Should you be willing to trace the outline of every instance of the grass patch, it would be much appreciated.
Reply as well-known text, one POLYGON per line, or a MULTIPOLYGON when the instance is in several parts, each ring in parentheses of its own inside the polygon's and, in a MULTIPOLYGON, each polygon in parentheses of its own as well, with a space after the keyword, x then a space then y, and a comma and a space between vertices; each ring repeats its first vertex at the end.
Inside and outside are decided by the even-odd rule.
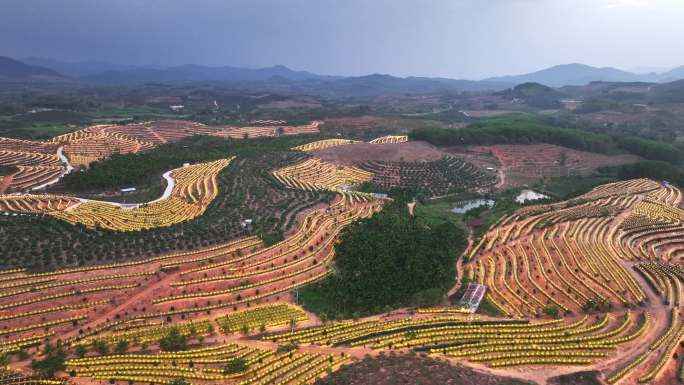
POLYGON ((547 178, 536 183, 532 188, 558 199, 563 200, 580 195, 588 192, 599 185, 616 181, 615 177, 597 174, 589 176, 574 176, 547 178))
POLYGON ((448 222, 463 228, 465 227, 459 215, 452 212, 452 204, 448 202, 444 201, 443 202, 429 203, 425 204, 417 203, 413 214, 418 218, 422 220, 430 226, 438 226, 448 222))

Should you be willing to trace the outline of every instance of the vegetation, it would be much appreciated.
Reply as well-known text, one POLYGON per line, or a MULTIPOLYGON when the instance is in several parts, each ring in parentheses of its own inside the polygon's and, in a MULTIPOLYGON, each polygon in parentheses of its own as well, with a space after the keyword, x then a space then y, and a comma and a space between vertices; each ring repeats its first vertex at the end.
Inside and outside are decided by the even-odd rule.
POLYGON ((678 167, 663 161, 641 161, 641 162, 623 165, 618 167, 604 168, 600 170, 604 175, 613 176, 621 180, 625 180, 637 178, 649 178, 662 181, 668 181, 679 186, 684 186, 684 172, 678 167))
POLYGON ((161 351, 168 351, 172 352, 186 350, 187 348, 187 337, 180 333, 179 328, 172 328, 167 335, 160 339, 159 344, 161 351))
POLYGON ((599 185, 615 181, 616 177, 606 173, 600 172, 595 174, 586 176, 579 175, 549 178, 541 180, 533 186, 535 190, 551 196, 554 198, 562 200, 577 196, 587 192, 599 185))
POLYGON ((601 385, 602 383, 598 378, 599 373, 596 371, 584 371, 559 376, 552 378, 547 382, 551 385, 601 385))
POLYGON ((677 165, 684 161, 684 155, 681 150, 669 143, 633 136, 625 137, 616 133, 615 138, 607 135, 574 128, 564 128, 549 119, 531 115, 517 115, 512 117, 498 118, 485 120, 471 124, 463 129, 457 130, 433 127, 427 128, 419 128, 411 132, 410 137, 415 140, 423 140, 439 146, 468 145, 519 144, 542 143, 548 143, 584 151, 603 153, 613 152, 617 149, 625 150, 649 160, 656 160, 668 162, 677 165))
POLYGON ((163 145, 151 151, 139 153, 122 155, 116 154, 105 160, 93 163, 86 171, 67 175, 61 181, 58 189, 72 192, 89 191, 107 189, 116 189, 151 182, 159 185, 161 174, 169 170, 180 167, 185 163, 191 164, 226 158, 234 155, 240 157, 254 157, 268 152, 287 151, 294 146, 310 140, 299 137, 268 138, 245 140, 235 140, 201 136, 195 136, 173 143, 163 145))
POLYGON ((670 144, 642 138, 634 137, 626 137, 618 139, 618 146, 627 150, 646 159, 668 162, 674 164, 679 164, 684 158, 684 154, 674 146, 670 144))
MULTIPOLYGON (((214 138, 213 156, 224 157, 240 153, 231 165, 220 172, 218 178, 218 195, 202 215, 192 220, 167 227, 134 232, 119 232, 87 229, 80 225, 74 225, 46 216, 0 216, 0 245, 1 265, 5 267, 26 267, 43 270, 66 266, 80 265, 127 259, 215 245, 243 236, 258 234, 268 245, 283 240, 283 233, 295 227, 295 214, 334 197, 332 193, 316 191, 304 191, 285 188, 272 177, 271 170, 299 162, 307 156, 303 153, 289 150, 290 146, 307 142, 310 138, 281 137, 270 139, 251 139, 247 141, 231 141, 214 138), (242 219, 253 219, 251 226, 242 227, 242 219), (32 243, 23 240, 32 239, 32 243)), ((186 145, 193 152, 202 152, 207 137, 192 137, 174 145, 162 146, 145 154, 151 159, 165 159, 182 164, 184 159, 181 155, 173 156, 157 155, 158 152, 184 151, 186 145)), ((78 172, 72 180, 75 186, 99 184, 104 176, 97 172, 78 172)), ((132 167, 131 159, 141 159, 133 155, 126 155, 113 162, 123 167, 132 167)), ((115 174, 125 174, 125 170, 112 166, 102 166, 101 170, 111 170, 115 174)), ((150 184, 160 185, 158 176, 149 176, 150 184)), ((159 163, 160 173, 173 167, 159 163)), ((118 186, 117 182, 110 182, 110 187, 118 186)))
POLYGON ((52 348, 48 346, 46 349, 44 358, 32 361, 31 368, 46 377, 53 378, 56 372, 64 370, 65 366, 65 361, 66 355, 62 347, 52 348))
POLYGON ((463 129, 457 130, 441 128, 421 128, 411 131, 410 138, 414 140, 423 140, 438 146, 467 145, 518 144, 541 143, 549 143, 585 151, 604 153, 611 151, 613 147, 611 138, 605 135, 588 132, 576 129, 555 126, 544 121, 540 117, 528 116, 517 116, 487 120, 471 124, 463 129))
POLYGON ((460 255, 466 244, 466 239, 464 230, 452 222, 447 222, 431 227, 419 218, 409 216, 405 200, 397 199, 392 203, 387 204, 383 211, 366 220, 360 221, 348 227, 340 237, 340 243, 336 248, 336 270, 334 274, 322 282, 303 289, 303 300, 306 307, 318 313, 347 316, 372 314, 394 307, 410 305, 418 306, 434 304, 441 299, 443 293, 453 282, 455 256, 460 255))
POLYGON ((229 361, 224 370, 225 375, 226 374, 232 374, 246 371, 248 367, 248 363, 242 358, 234 358, 229 361))
POLYGON ((18 170, 16 166, 10 165, 0 165, 0 177, 10 175, 14 173, 18 170))
POLYGON ((510 98, 516 98, 524 100, 526 104, 532 107, 543 109, 555 109, 560 107, 563 105, 558 101, 563 95, 551 88, 538 83, 524 83, 518 85, 512 89, 507 90, 497 93, 500 95, 510 98))

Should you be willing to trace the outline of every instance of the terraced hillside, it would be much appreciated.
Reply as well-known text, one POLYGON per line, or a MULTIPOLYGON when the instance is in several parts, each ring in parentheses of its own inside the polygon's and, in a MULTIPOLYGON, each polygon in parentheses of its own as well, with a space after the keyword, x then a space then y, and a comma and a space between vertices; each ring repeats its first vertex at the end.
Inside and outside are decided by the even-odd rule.
POLYGON ((442 196, 454 191, 473 190, 487 190, 495 184, 496 180, 494 175, 483 170, 470 163, 454 157, 446 157, 440 160, 429 162, 395 162, 369 161, 362 164, 360 168, 372 174, 371 182, 384 188, 401 187, 425 193, 432 196, 442 196))
MULTIPOLYGON (((373 143, 354 143, 341 139, 292 143, 281 138, 230 142, 238 156, 192 165, 169 172, 170 188, 160 201, 128 207, 50 194, 17 194, 0 196, 1 250, 7 270, 0 271, 0 353, 10 356, 10 371, 2 374, 8 383, 33 383, 47 385, 113 383, 178 384, 182 383, 286 385, 311 384, 363 358, 395 353, 419 354, 464 365, 490 377, 540 383, 574 376, 573 372, 594 373, 604 382, 670 384, 682 378, 684 254, 682 191, 666 182, 637 179, 603 185, 567 201, 521 207, 498 220, 482 237, 472 239, 463 259, 456 262, 453 293, 470 281, 485 286, 481 315, 457 305, 458 298, 443 298, 437 307, 400 309, 362 318, 311 314, 299 306, 299 289, 343 270, 340 235, 348 225, 381 211, 385 202, 354 188, 368 181, 387 188, 401 186, 433 196, 464 190, 489 191, 497 181, 495 175, 464 160, 425 147, 426 160, 364 160, 359 167, 316 157, 321 153, 359 146, 411 148, 402 138, 388 137, 373 143), (49 373, 51 362, 64 363, 49 373)), ((111 131, 154 144, 175 140, 175 132, 140 127, 111 131)), ((49 145, 45 154, 19 156, 24 162, 52 160, 49 145)), ((93 133, 77 133, 65 141, 72 143, 93 133)), ((408 210, 403 203, 391 207, 408 210)))
POLYGON ((613 366, 597 366, 603 369, 606 381, 613 383, 621 381, 669 383, 677 377, 678 363, 674 358, 684 331, 681 319, 681 259, 678 253, 682 243, 679 234, 683 210, 679 209, 682 199, 682 191, 672 186, 645 179, 603 185, 573 200, 548 205, 525 207, 500 220, 471 251, 465 275, 488 286, 486 300, 503 314, 518 318, 539 317, 556 312, 567 315, 597 312, 616 313, 645 308, 644 338, 633 348, 623 353, 613 366))
POLYGON ((39 189, 56 182, 64 175, 74 168, 85 167, 96 161, 106 159, 115 154, 137 153, 152 149, 162 144, 171 143, 196 135, 206 135, 224 138, 238 139, 281 136, 318 133, 319 122, 313 122, 309 125, 295 126, 211 127, 200 123, 185 121, 168 120, 124 125, 96 125, 58 136, 46 141, 34 141, 6 138, 0 138, 0 166, 13 165, 17 167, 17 171, 5 176, 0 176, 0 193, 7 193, 39 189))

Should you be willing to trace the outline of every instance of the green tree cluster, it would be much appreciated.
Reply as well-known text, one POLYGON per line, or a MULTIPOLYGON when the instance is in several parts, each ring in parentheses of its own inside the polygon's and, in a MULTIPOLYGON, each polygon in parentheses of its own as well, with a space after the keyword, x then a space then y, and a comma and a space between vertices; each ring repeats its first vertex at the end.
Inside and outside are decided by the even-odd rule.
POLYGON ((160 339, 159 344, 161 351, 170 351, 172 352, 177 351, 187 350, 187 337, 181 334, 178 328, 174 327, 163 337, 160 339))
POLYGON ((431 127, 414 129, 410 134, 410 138, 414 140, 422 140, 438 146, 467 145, 516 144, 548 143, 585 151, 604 153, 610 151, 614 146, 612 139, 606 135, 593 133, 577 129, 559 127, 546 123, 541 118, 523 116, 525 117, 502 118, 487 120, 471 124, 465 128, 457 130, 445 128, 431 127))
POLYGON ((618 140, 618 146, 628 151, 647 159, 652 160, 663 161, 674 164, 679 164, 684 159, 681 151, 674 146, 670 144, 637 137, 626 137, 618 140))
POLYGON ((330 277, 319 283, 308 287, 303 292, 304 306, 319 313, 333 315, 338 318, 372 314, 396 307, 411 305, 420 306, 433 304, 439 301, 453 282, 455 275, 455 261, 466 245, 466 232, 453 221, 431 226, 420 218, 409 215, 404 199, 396 199, 391 203, 386 204, 382 211, 374 216, 351 225, 341 234, 339 243, 336 247, 336 270, 330 277))

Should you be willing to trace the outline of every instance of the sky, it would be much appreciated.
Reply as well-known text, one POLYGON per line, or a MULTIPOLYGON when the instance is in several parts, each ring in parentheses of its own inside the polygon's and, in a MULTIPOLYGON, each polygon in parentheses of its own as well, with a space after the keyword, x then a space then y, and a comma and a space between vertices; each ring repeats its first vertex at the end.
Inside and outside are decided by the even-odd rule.
POLYGON ((553 65, 578 62, 598 66, 611 66, 626 69, 645 67, 672 67, 684 65, 684 0, 0 0, 0 56, 19 58, 33 56, 69 61, 96 60, 122 64, 171 66, 190 63, 215 66, 226 65, 255 68, 279 64, 323 74, 352 76, 380 73, 401 76, 432 76, 472 79, 529 72, 553 65))

